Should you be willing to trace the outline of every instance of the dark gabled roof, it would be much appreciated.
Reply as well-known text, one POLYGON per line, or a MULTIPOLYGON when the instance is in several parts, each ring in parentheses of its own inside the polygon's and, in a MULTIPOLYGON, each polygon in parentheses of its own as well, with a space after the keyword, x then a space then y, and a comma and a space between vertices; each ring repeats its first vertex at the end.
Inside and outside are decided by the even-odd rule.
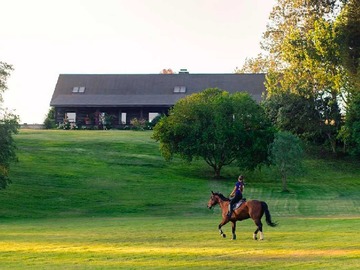
POLYGON ((207 88, 219 88, 232 93, 240 91, 247 91, 253 96, 255 100, 260 101, 263 92, 265 92, 265 74, 117 74, 60 74, 49 106, 72 106, 76 107, 95 106, 172 106, 181 98, 187 95, 200 92, 207 88), (174 93, 174 86, 186 86, 186 93, 174 93), (84 93, 73 93, 73 87, 85 87, 84 93))

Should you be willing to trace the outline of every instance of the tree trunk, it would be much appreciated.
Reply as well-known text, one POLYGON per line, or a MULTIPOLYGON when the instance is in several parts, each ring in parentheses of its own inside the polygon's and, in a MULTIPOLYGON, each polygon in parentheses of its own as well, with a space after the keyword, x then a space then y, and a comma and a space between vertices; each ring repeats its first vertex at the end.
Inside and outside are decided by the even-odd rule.
POLYGON ((221 170, 221 166, 214 166, 214 178, 218 179, 221 178, 221 174, 220 176, 221 170))
POLYGON ((282 181, 283 191, 286 192, 288 191, 287 186, 287 179, 285 174, 283 174, 282 177, 282 181))
POLYGON ((331 133, 327 133, 331 147, 333 153, 335 154, 336 152, 336 139, 332 137, 334 136, 331 135, 331 133))

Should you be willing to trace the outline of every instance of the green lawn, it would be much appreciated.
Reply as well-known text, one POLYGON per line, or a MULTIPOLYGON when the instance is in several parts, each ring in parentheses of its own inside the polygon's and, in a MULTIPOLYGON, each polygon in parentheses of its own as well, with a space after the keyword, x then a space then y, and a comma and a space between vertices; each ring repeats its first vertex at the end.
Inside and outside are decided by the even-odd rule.
POLYGON ((219 217, 211 214, 206 218, 178 218, 151 217, 115 218, 81 218, 3 221, 0 227, 0 269, 139 269, 143 268, 158 269, 189 269, 193 268, 212 269, 301 269, 358 269, 360 254, 359 240, 356 236, 360 223, 358 218, 331 219, 323 218, 277 218, 281 225, 276 228, 265 227, 265 241, 255 241, 251 238, 254 227, 250 221, 245 221, 238 227, 239 233, 236 241, 220 238, 215 228, 219 217))
MULTIPOLYGON (((18 146, 19 163, 13 165, 11 171, 12 184, 0 193, 0 269, 138 269, 143 268, 162 269, 177 268, 230 269, 239 268, 262 269, 357 269, 360 264, 360 238, 357 231, 360 226, 360 170, 356 161, 322 160, 306 159, 307 174, 289 182, 290 193, 281 193, 281 183, 270 169, 253 172, 241 172, 235 167, 225 168, 223 172, 224 180, 213 180, 211 169, 200 160, 189 165, 176 158, 170 163, 165 162, 158 152, 158 144, 151 139, 152 132, 117 131, 46 131, 21 130, 16 139, 18 146), (251 238, 256 226, 249 220, 238 224, 236 241, 220 238, 217 229, 220 218, 220 209, 207 210, 206 206, 211 190, 229 194, 239 173, 245 173, 247 185, 244 194, 249 199, 260 199, 267 202, 274 220, 280 223, 275 229, 264 224, 265 241, 255 241, 251 238)), ((230 236, 230 226, 226 225, 223 230, 230 236)))

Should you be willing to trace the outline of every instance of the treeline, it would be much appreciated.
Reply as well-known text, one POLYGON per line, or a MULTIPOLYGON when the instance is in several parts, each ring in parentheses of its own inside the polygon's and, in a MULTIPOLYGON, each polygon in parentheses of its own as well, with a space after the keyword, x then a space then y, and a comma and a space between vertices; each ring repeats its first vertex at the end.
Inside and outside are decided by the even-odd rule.
POLYGON ((262 52, 255 58, 246 60, 244 66, 235 72, 242 73, 266 73, 266 80, 267 96, 263 104, 267 114, 272 122, 279 130, 288 131, 307 141, 326 146, 334 153, 341 151, 355 155, 360 157, 360 76, 359 72, 360 50, 360 0, 278 0, 270 15, 268 25, 261 42, 262 52))

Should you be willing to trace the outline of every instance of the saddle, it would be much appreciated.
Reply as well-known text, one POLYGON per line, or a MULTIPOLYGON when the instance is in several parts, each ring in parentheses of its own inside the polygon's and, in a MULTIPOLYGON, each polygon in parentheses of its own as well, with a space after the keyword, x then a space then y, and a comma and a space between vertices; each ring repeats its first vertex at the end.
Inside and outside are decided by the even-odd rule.
POLYGON ((234 205, 233 210, 235 210, 239 208, 246 200, 246 198, 244 198, 242 199, 234 205))

